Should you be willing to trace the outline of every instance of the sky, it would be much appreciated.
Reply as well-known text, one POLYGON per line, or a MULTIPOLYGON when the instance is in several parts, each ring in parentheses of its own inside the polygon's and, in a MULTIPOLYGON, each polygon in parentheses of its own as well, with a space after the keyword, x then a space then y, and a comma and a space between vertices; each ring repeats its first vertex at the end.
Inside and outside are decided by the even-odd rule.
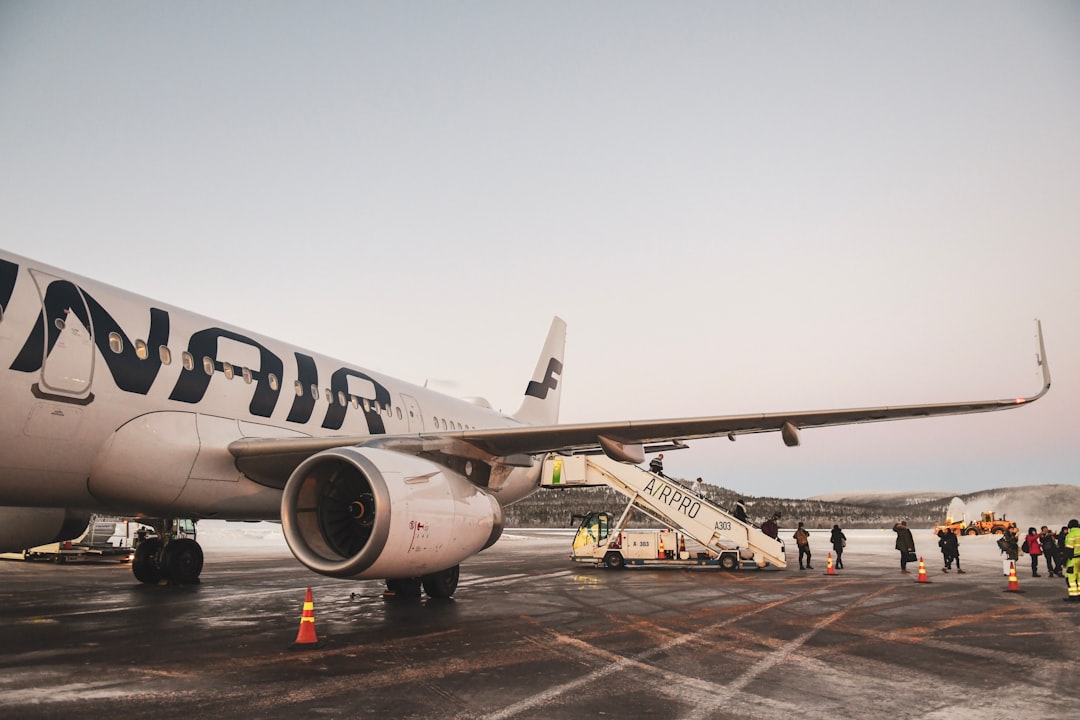
POLYGON ((461 395, 482 395, 507 413, 516 410, 553 315, 568 321, 561 420, 587 422, 1010 398, 1038 392, 1034 318, 1042 319, 1054 387, 1038 404, 1003 413, 803 431, 800 448, 785 448, 778 434, 700 441, 664 457, 668 474, 722 485, 752 496, 802 497, 857 489, 954 491, 1080 481, 1080 443, 1074 438, 1080 394, 1080 6, 1074 2, 414 2, 0 2, 0 248, 378 371, 461 395))

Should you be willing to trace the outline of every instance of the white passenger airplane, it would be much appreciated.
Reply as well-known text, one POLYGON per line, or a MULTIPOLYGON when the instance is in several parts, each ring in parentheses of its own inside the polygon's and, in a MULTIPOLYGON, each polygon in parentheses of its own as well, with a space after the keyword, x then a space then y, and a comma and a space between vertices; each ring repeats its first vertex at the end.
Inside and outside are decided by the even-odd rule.
POLYGON ((800 428, 991 411, 1021 406, 1042 397, 1051 386, 1040 326, 1036 333, 1044 383, 1040 393, 1028 398, 910 406, 558 425, 565 324, 555 317, 519 410, 507 417, 480 400, 461 400, 248 332, 11 254, 0 254, 0 551, 14 551, 79 535, 93 511, 143 518, 163 531, 138 547, 132 570, 140 582, 196 582, 203 565, 203 553, 194 539, 170 537, 164 530, 174 518, 280 520, 291 552, 312 571, 337 578, 380 578, 400 593, 447 597, 456 590, 459 562, 496 542, 503 528, 503 507, 537 490, 543 454, 601 452, 621 461, 641 463, 646 452, 692 439, 778 431, 787 445, 798 445, 800 428))

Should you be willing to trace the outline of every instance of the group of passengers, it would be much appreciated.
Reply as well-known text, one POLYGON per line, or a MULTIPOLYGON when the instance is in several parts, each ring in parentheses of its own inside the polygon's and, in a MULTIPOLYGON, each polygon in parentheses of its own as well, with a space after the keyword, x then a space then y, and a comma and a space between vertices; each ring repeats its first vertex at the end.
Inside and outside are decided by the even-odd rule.
MULTIPOLYGON (((1039 557, 1044 558, 1047 576, 1064 578, 1064 572, 1066 564, 1066 548, 1076 547, 1067 545, 1067 541, 1076 521, 1072 521, 1068 526, 1063 526, 1057 534, 1044 525, 1038 531, 1033 527, 1029 527, 1026 537, 1021 542, 1018 528, 1014 526, 997 541, 1003 556, 1003 572, 1007 575, 1010 564, 1018 562, 1021 554, 1028 554, 1031 561, 1032 577, 1039 577, 1039 557)), ((1073 553, 1069 552, 1070 559, 1073 553)))

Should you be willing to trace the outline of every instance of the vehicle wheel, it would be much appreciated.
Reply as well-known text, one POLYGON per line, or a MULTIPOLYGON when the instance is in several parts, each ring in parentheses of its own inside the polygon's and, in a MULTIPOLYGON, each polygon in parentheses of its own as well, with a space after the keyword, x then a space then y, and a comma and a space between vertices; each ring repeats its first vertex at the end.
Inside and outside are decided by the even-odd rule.
POLYGON ((199 578, 203 565, 204 556, 200 546, 196 541, 186 538, 171 541, 165 548, 163 556, 163 564, 169 579, 177 584, 193 584, 199 582, 199 578))
POLYGON ((607 568, 612 569, 620 569, 624 568, 624 558, 619 552, 608 552, 604 557, 604 563, 607 568))
POLYGON ((142 542, 135 551, 135 555, 132 564, 132 570, 135 577, 138 581, 148 584, 156 584, 161 578, 161 570, 158 563, 158 552, 162 546, 159 538, 151 538, 142 542))
POLYGON ((730 571, 735 569, 737 565, 737 560, 732 554, 725 554, 720 557, 720 565, 722 569, 730 571))
POLYGON ((429 597, 440 599, 446 599, 451 597, 456 590, 458 584, 460 568, 456 565, 445 570, 425 575, 422 578, 422 582, 423 588, 429 597))
POLYGON ((386 579, 386 584, 388 591, 400 598, 416 598, 420 597, 421 591, 421 578, 386 579))
POLYGON ((1004 534, 1004 530, 1000 528, 997 528, 992 531, 992 534, 998 535, 1002 535, 1004 534))
POLYGON ((974 536, 978 535, 978 531, 977 530, 972 528, 967 530, 966 533, 969 536, 974 536))

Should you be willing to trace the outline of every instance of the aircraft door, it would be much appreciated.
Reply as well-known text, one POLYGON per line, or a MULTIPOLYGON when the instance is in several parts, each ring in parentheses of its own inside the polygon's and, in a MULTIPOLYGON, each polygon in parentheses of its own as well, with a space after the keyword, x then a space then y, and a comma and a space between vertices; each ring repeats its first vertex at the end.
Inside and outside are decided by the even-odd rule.
POLYGON ((47 394, 85 400, 89 398, 95 353, 92 332, 92 327, 86 303, 79 288, 70 282, 31 268, 30 273, 34 280, 42 301, 45 343, 41 374, 41 389, 47 394))
POLYGON ((423 416, 416 399, 409 395, 402 394, 401 397, 406 410, 409 432, 422 432, 424 428, 423 425, 423 416))

